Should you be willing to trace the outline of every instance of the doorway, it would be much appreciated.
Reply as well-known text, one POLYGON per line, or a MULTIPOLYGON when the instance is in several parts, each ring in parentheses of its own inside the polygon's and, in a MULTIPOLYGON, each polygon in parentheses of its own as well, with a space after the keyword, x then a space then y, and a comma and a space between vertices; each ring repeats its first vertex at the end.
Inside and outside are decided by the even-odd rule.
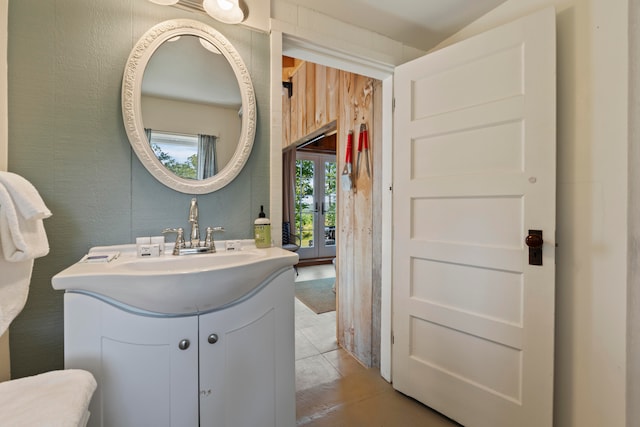
MULTIPOLYGON (((364 311, 363 315, 341 317, 338 322, 342 341, 353 347, 358 337, 372 337, 361 348, 376 350, 374 354, 365 350, 363 359, 379 367, 380 373, 387 381, 391 381, 390 363, 391 343, 391 319, 390 298, 391 291, 390 246, 381 243, 391 241, 391 190, 392 186, 391 167, 391 127, 393 88, 392 80, 393 66, 355 56, 344 56, 336 51, 326 50, 306 40, 276 32, 274 38, 272 69, 275 75, 282 74, 282 87, 273 86, 273 97, 282 96, 282 103, 274 104, 274 111, 282 113, 282 127, 273 127, 272 137, 279 143, 272 146, 272 154, 277 157, 277 151, 296 148, 294 143, 300 139, 299 128, 294 115, 300 115, 313 101, 296 98, 295 87, 326 87, 326 115, 314 115, 325 119, 326 124, 335 121, 338 142, 337 159, 339 177, 338 200, 336 272, 338 276, 336 285, 339 297, 348 299, 339 303, 339 314, 348 311, 345 307, 352 307, 351 312, 364 311), (355 134, 352 157, 354 170, 357 158, 356 146, 363 117, 371 127, 370 141, 372 176, 363 173, 362 179, 371 179, 369 192, 357 185, 348 193, 343 191, 342 173, 345 165, 345 151, 348 131, 353 130, 355 134), (326 69, 326 78, 301 81, 288 80, 287 69, 298 67, 298 60, 316 64, 315 76, 318 76, 318 65, 326 69), (355 210, 362 205, 371 206, 371 215, 354 217, 355 210), (367 111, 361 109, 365 102, 371 101, 375 108, 367 111), (342 205, 351 211, 349 217, 341 218, 342 205), (340 290, 340 283, 350 283, 356 288, 340 290), (338 98, 337 108, 331 108, 332 95, 338 98), (357 235, 344 236, 344 230, 355 230, 357 235), (366 263, 356 261, 365 259, 366 263)), ((273 201, 276 205, 287 199, 288 168, 284 167, 285 174, 273 173, 273 179, 283 179, 282 193, 274 193, 273 201)), ((293 209, 283 205, 282 217, 286 222, 293 218, 293 209)), ((291 162, 284 155, 283 166, 291 162)), ((312 76, 308 69, 304 76, 312 76)), ((314 101, 322 103, 322 98, 314 101)))
POLYGON ((295 215, 295 232, 300 238, 300 248, 298 252, 301 260, 334 258, 336 254, 336 219, 337 197, 336 187, 337 169, 335 154, 328 154, 298 150, 296 156, 295 215))
POLYGON ((313 63, 284 57, 283 62, 283 166, 284 184, 283 209, 288 215, 301 242, 298 252, 303 266, 308 259, 327 261, 336 258, 335 285, 337 304, 336 325, 330 329, 340 346, 365 366, 380 367, 381 341, 381 285, 380 264, 382 260, 381 209, 375 207, 381 205, 382 193, 382 108, 382 82, 374 78, 313 63), (297 204, 294 216, 287 190, 293 180, 286 176, 292 171, 290 151, 296 151, 297 204), (334 146, 332 156, 329 160, 319 152, 316 143, 334 146), (314 153, 304 153, 313 148, 314 153))

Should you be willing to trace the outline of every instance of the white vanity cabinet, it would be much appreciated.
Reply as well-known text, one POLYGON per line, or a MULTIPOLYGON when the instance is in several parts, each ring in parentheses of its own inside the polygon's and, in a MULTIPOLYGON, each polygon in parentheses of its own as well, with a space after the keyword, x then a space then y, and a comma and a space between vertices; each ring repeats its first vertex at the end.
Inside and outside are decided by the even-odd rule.
POLYGON ((65 292, 65 368, 83 368, 93 373, 99 385, 91 404, 89 426, 112 427, 164 426, 183 427, 197 426, 236 427, 291 427, 295 425, 295 395, 293 285, 293 269, 286 269, 261 288, 238 303, 214 312, 181 317, 165 317, 139 313, 109 302, 98 296, 70 291, 65 292))
POLYGON ((199 320, 200 366, 200 426, 250 427, 295 426, 295 361, 294 338, 294 283, 293 268, 286 273, 287 280, 275 280, 257 295, 231 308, 202 315, 199 320))

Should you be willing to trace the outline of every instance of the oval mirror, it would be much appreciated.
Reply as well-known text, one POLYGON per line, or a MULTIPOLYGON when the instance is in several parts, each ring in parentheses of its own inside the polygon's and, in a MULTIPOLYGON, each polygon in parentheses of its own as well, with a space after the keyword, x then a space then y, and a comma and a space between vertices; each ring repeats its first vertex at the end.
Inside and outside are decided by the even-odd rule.
POLYGON ((194 20, 180 19, 162 22, 148 30, 135 45, 127 61, 123 78, 122 97, 122 109, 125 128, 133 150, 147 170, 164 185, 181 192, 191 194, 204 194, 220 189, 232 181, 240 172, 250 155, 255 135, 256 119, 255 97, 249 73, 239 54, 230 42, 212 27, 194 20))

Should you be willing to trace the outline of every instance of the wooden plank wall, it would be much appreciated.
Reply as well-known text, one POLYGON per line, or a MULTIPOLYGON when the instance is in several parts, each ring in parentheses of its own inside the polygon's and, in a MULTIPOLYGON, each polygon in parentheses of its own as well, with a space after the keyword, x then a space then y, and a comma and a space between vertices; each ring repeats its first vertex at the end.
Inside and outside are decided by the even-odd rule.
POLYGON ((339 90, 340 86, 339 81, 339 77, 340 71, 336 69, 326 67, 326 99, 327 107, 326 112, 327 116, 326 121, 327 123, 337 119, 338 115, 338 102, 335 101, 339 99, 339 90))
POLYGON ((292 97, 288 98, 287 92, 283 89, 283 149, 289 145, 297 143, 314 133, 323 132, 327 128, 332 127, 332 123, 337 119, 338 111, 339 77, 339 71, 335 69, 316 64, 305 62, 296 62, 295 67, 289 67, 283 74, 283 81, 290 81, 293 86, 292 97))
POLYGON ((304 118, 305 118, 303 126, 303 136, 309 133, 309 131, 315 128, 316 118, 315 109, 316 111, 315 74, 315 64, 307 62, 305 65, 306 76, 305 81, 305 105, 303 110, 305 113, 304 118))
POLYGON ((283 149, 288 146, 292 143, 291 134, 291 99, 288 95, 289 91, 286 87, 282 86, 282 112, 283 110, 282 118, 283 122, 282 125, 282 129, 283 149))
POLYGON ((380 347, 380 295, 381 283, 380 268, 381 264, 380 211, 374 206, 381 206, 381 123, 380 108, 373 108, 381 103, 381 82, 370 78, 311 63, 296 60, 282 79, 293 82, 293 94, 291 98, 283 91, 283 118, 283 149, 305 137, 310 133, 335 120, 337 129, 336 157, 339 177, 344 167, 347 136, 350 129, 354 132, 354 144, 352 148, 354 190, 345 192, 338 183, 336 290, 337 296, 337 337, 339 344, 366 365, 379 367, 380 347), (357 144, 361 123, 367 124, 369 133, 371 177, 366 174, 364 151, 361 155, 361 174, 356 178, 357 144))
POLYGON ((344 166, 347 135, 351 129, 354 134, 352 156, 354 169, 353 180, 354 188, 350 191, 344 191, 338 186, 337 286, 337 338, 341 346, 351 353, 366 366, 379 365, 379 324, 374 327, 374 319, 379 317, 379 313, 373 313, 374 307, 379 311, 379 303, 374 303, 374 290, 379 287, 377 283, 374 287, 374 277, 379 280, 379 272, 374 274, 374 209, 373 205, 374 183, 379 169, 374 168, 374 153, 370 149, 371 178, 366 173, 364 150, 361 155, 360 175, 356 177, 357 149, 361 123, 367 124, 371 149, 375 140, 374 113, 374 79, 340 71, 340 81, 338 123, 337 127, 338 133, 338 170, 340 174, 344 166))
POLYGON ((306 63, 303 63, 298 69, 298 71, 292 76, 291 81, 294 87, 290 101, 291 108, 290 113, 291 129, 290 134, 291 138, 290 142, 295 142, 304 136, 303 127, 304 118, 299 116, 306 109, 306 92, 300 88, 306 88, 306 63))

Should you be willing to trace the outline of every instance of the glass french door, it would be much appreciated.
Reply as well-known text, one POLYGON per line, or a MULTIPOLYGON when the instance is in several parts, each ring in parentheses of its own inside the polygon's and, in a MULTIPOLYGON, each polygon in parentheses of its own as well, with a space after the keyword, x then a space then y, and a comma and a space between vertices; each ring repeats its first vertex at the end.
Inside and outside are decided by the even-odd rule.
POLYGON ((295 233, 300 237, 301 246, 298 252, 301 259, 335 257, 336 249, 336 199, 337 167, 335 155, 301 152, 297 152, 296 161, 295 227, 295 233))

